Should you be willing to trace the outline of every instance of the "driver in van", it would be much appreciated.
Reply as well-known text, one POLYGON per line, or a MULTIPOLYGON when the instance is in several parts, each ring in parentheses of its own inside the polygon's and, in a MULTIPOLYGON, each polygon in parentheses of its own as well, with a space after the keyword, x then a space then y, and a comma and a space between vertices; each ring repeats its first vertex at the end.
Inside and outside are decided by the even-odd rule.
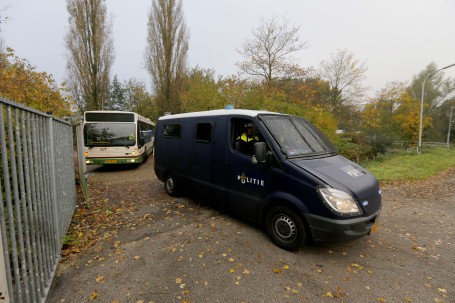
POLYGON ((259 141, 259 140, 258 136, 254 135, 254 124, 250 122, 245 124, 246 131, 240 136, 236 139, 236 149, 245 154, 249 155, 253 155, 254 151, 254 143, 259 141))

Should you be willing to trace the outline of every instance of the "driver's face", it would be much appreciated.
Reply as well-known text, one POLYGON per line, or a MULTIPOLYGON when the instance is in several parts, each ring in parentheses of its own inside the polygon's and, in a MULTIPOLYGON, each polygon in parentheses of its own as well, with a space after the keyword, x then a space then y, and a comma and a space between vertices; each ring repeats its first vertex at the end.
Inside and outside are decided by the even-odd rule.
POLYGON ((247 132, 249 136, 252 136, 253 134, 253 127, 248 127, 247 132))

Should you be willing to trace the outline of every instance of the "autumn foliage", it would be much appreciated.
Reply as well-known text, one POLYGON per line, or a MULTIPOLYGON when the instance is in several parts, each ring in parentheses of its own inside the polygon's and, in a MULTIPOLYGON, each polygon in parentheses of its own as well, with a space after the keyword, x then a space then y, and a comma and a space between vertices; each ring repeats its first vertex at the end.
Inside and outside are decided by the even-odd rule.
POLYGON ((30 64, 27 60, 20 58, 14 54, 14 50, 7 48, 5 53, 0 52, 0 96, 13 101, 44 112, 49 112, 58 117, 68 116, 71 112, 71 106, 72 102, 70 97, 67 93, 65 86, 59 87, 51 75, 45 72, 38 72, 35 67, 30 64))

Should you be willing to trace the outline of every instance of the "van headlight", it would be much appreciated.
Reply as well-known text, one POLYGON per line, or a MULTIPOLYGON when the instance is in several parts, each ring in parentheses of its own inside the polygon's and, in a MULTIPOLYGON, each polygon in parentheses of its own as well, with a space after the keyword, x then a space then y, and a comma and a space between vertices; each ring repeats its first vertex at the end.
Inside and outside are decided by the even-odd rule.
POLYGON ((357 203, 351 195, 343 191, 328 187, 318 187, 317 191, 325 205, 333 212, 338 215, 344 216, 348 216, 361 215, 362 211, 357 203))

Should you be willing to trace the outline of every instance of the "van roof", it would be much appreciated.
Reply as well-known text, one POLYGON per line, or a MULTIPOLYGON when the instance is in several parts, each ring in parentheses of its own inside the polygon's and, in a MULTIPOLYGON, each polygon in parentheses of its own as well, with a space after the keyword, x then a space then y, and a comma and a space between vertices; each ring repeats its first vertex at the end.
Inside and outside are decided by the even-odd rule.
POLYGON ((257 110, 237 109, 218 109, 220 110, 201 111, 170 115, 160 117, 159 120, 164 120, 178 118, 202 117, 218 116, 241 115, 255 117, 259 114, 263 114, 263 113, 283 115, 279 113, 271 112, 264 110, 257 110))

